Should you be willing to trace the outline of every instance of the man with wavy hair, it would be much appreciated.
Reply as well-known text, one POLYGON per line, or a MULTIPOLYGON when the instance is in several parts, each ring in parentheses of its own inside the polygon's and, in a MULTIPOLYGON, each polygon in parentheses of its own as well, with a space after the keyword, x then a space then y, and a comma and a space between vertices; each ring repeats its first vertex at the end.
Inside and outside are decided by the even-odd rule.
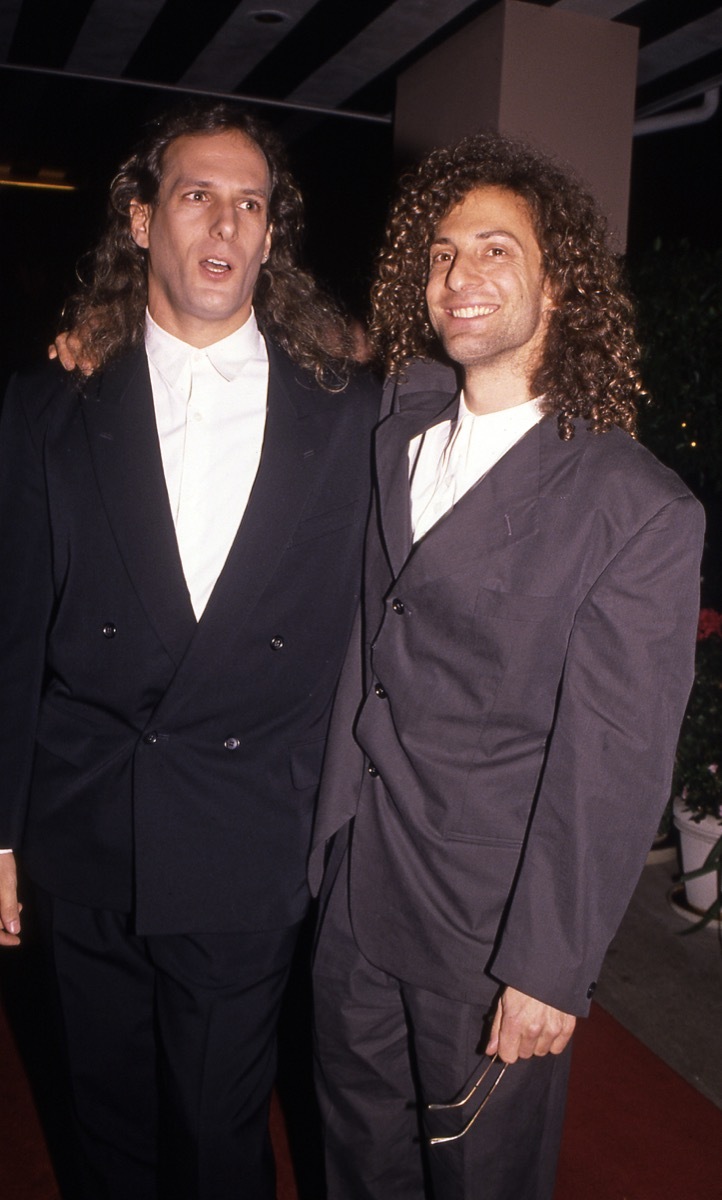
POLYGON ((430 155, 404 183, 391 216, 374 291, 374 334, 391 376, 388 413, 375 434, 376 488, 365 565, 362 642, 352 645, 337 696, 311 857, 312 884, 326 862, 315 973, 319 1096, 326 1129, 329 1200, 548 1200, 552 1196, 574 1024, 587 1011, 604 954, 623 914, 669 794, 674 749, 692 677, 703 521, 700 507, 677 477, 634 441, 635 404, 642 394, 631 310, 599 211, 571 175, 520 142, 482 133, 430 155))
POLYGON ((376 388, 349 371, 350 339, 342 318, 296 261, 302 204, 274 134, 232 106, 213 102, 192 104, 157 120, 112 183, 109 222, 66 319, 82 333, 94 373, 75 382, 55 364, 12 382, 1 428, 0 543, 3 565, 0 619, 3 790, 0 812, 0 945, 16 945, 21 937, 14 850, 37 885, 58 984, 82 1169, 72 1200, 271 1200, 276 1194, 268 1128, 278 1010, 300 922, 307 908, 306 856, 332 696, 347 644, 360 581, 361 541, 368 503, 367 441, 377 414, 376 388))

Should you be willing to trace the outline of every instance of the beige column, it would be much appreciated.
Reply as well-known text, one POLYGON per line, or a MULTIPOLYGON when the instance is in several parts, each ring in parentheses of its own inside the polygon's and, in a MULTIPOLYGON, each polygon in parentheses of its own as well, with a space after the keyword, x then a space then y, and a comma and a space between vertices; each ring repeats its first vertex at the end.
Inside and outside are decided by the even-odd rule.
POLYGON ((395 119, 395 143, 398 157, 403 164, 416 160, 428 150, 480 130, 489 129, 525 138, 574 167, 606 211, 617 247, 624 249, 626 236, 637 61, 638 29, 572 12, 511 0, 504 0, 411 66, 398 80, 395 119))

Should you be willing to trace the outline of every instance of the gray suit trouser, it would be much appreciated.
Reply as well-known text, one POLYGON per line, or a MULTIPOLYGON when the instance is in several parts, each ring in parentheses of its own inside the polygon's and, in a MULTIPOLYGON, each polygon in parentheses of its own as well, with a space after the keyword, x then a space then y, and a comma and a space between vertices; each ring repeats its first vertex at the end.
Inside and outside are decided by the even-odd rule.
POLYGON ((451 1144, 428 1146, 428 1135, 460 1131, 475 1106, 424 1117, 425 1103, 455 1100, 482 1060, 479 1045, 488 1015, 488 1006, 464 1004, 411 985, 374 967, 358 950, 349 919, 346 865, 344 861, 324 904, 315 957, 315 1039, 317 1086, 325 1136, 328 1200, 551 1200, 563 1122, 570 1057, 569 1047, 562 1055, 521 1061, 510 1067, 469 1133, 451 1144))

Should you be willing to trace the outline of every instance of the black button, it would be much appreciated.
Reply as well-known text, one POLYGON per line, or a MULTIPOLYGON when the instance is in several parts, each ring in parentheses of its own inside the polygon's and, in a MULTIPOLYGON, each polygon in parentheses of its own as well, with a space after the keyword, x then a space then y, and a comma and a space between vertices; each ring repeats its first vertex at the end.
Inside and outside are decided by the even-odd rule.
POLYGON ((596 982, 592 982, 589 987, 587 993, 587 998, 590 999, 592 998, 597 986, 596 982))
POLYGON ((379 698, 383 699, 387 698, 387 693, 381 684, 377 683, 374 688, 375 693, 379 698))
POLYGON ((116 625, 112 622, 108 622, 103 625, 102 630, 103 635, 107 638, 112 638, 116 635, 117 629, 116 625))
POLYGON ((276 635, 271 638, 270 643, 271 650, 277 651, 283 648, 284 644, 284 640, 283 636, 276 635))
POLYGON ((158 740, 158 736, 157 732, 153 730, 148 732, 143 736, 143 740, 145 744, 151 745, 156 744, 158 740))
POLYGON ((235 737, 230 737, 224 740, 224 747, 229 751, 233 751, 237 750, 240 746, 240 740, 235 737))
POLYGON ((369 775, 375 778, 378 777, 379 772, 377 768, 371 763, 367 769, 369 775))
POLYGON ((405 604, 399 599, 397 598, 392 601, 392 608, 395 613, 402 615, 405 611, 405 604))

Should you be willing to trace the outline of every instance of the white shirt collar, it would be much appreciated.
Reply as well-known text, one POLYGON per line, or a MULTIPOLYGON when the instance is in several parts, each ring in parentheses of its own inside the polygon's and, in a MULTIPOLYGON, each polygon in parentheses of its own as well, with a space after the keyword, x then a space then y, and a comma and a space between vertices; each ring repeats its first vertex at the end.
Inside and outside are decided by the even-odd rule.
POLYGON ((457 428, 467 416, 482 422, 488 431, 498 430, 500 434, 507 429, 511 432, 518 427, 520 431, 530 428, 539 420, 542 414, 539 406, 543 400, 541 396, 511 407, 484 414, 475 414, 466 405, 463 388, 459 396, 459 408, 455 424, 457 428))
POLYGON ((265 362, 267 358, 265 343, 259 330, 253 310, 244 324, 231 334, 199 351, 194 347, 171 334, 157 324, 146 309, 145 346, 148 357, 169 387, 186 389, 193 363, 204 357, 225 381, 229 382, 237 378, 251 361, 265 362))

